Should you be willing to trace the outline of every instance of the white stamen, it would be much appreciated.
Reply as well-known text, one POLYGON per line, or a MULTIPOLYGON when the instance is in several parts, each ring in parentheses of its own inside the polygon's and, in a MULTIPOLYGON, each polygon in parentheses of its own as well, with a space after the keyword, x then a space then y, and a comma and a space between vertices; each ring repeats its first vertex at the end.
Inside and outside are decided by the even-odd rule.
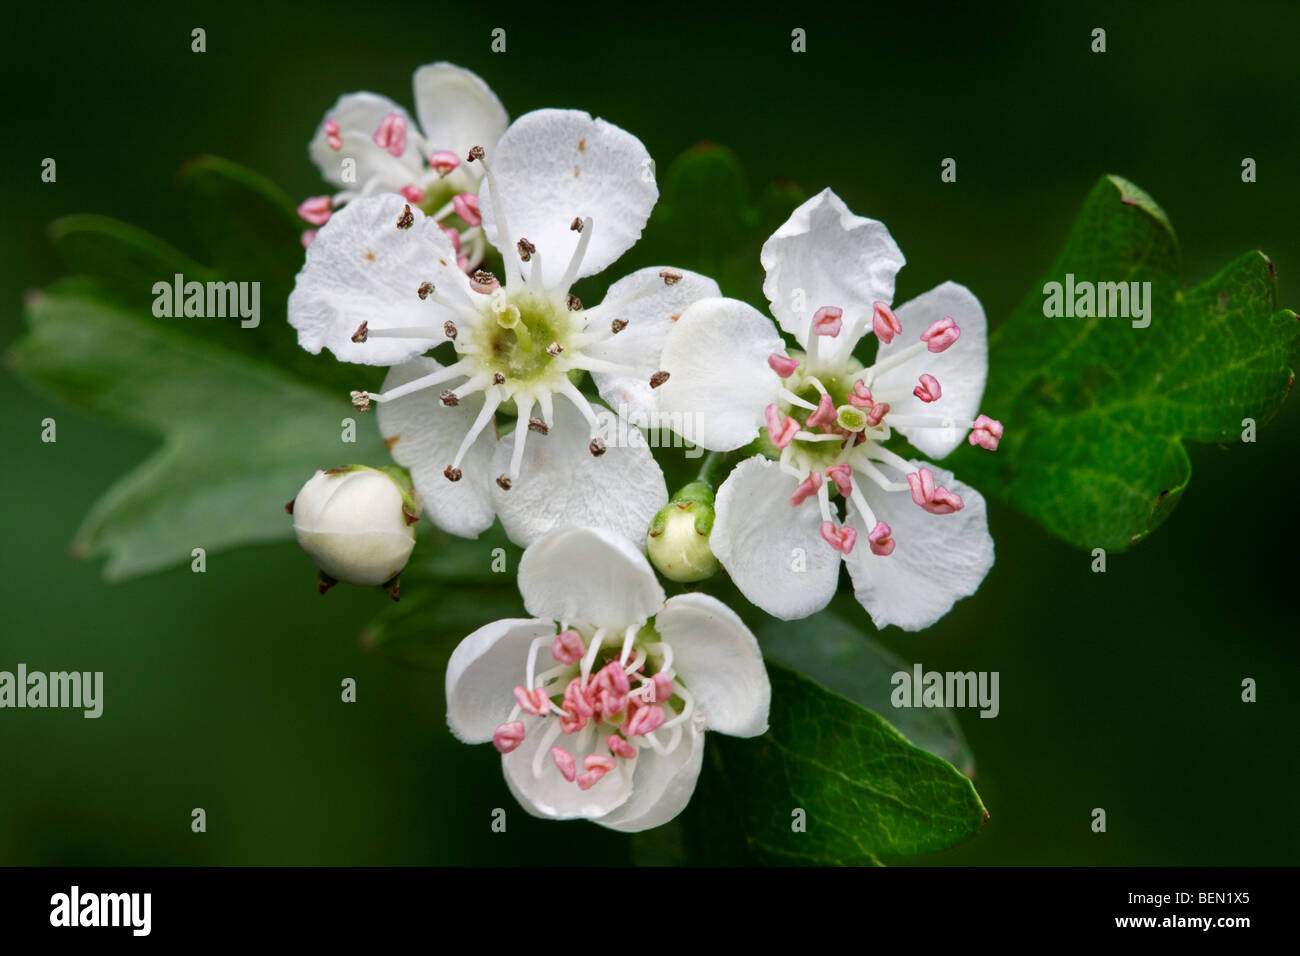
POLYGON ((779 393, 780 397, 790 404, 812 411, 816 410, 818 406, 801 398, 794 393, 787 389, 781 388, 779 393))
POLYGON ((579 232, 579 239, 565 273, 557 288, 562 294, 567 294, 575 280, 583 258, 588 247, 593 230, 593 221, 591 217, 586 217, 582 222, 582 228, 579 232))
POLYGON ((466 374, 467 362, 459 361, 451 365, 393 388, 382 394, 370 393, 370 400, 376 402, 392 401, 407 395, 466 374))
POLYGON ((543 763, 550 755, 550 749, 562 731, 558 720, 552 720, 544 732, 543 737, 537 746, 532 763, 532 771, 535 779, 540 779, 543 771, 543 763))
POLYGON ((594 436, 599 429, 599 423, 589 401, 573 384, 566 376, 559 379, 558 391, 571 402, 586 419, 594 436))
POLYGON ((532 398, 516 393, 515 397, 517 412, 517 421, 509 473, 509 477, 512 481, 518 478, 523 456, 527 434, 529 430, 528 423, 533 404, 532 398))
POLYGON ((635 639, 638 629, 636 625, 630 625, 625 631, 623 644, 619 662, 620 666, 625 666, 634 645, 635 639))
POLYGON ((523 281, 517 250, 512 256, 510 251, 513 247, 513 234, 508 227, 499 187, 485 157, 479 157, 478 161, 482 165, 497 229, 498 245, 502 251, 502 257, 507 275, 503 285, 508 285, 511 278, 523 281))
POLYGON ((464 456, 472 444, 490 421, 501 401, 499 394, 494 391, 493 394, 486 396, 484 405, 465 437, 453 460, 451 467, 458 468, 464 456))
POLYGON ((833 521, 834 519, 830 508, 828 482, 824 481, 818 487, 817 492, 818 500, 823 521, 833 521))
POLYGON ((602 627, 596 630, 592 638, 587 652, 582 659, 580 671, 584 682, 590 675, 594 661, 601 647, 602 642, 607 630, 606 628, 602 627))
POLYGON ((926 342, 919 342, 891 354, 879 360, 870 368, 866 370, 866 379, 864 384, 869 387, 877 380, 881 374, 909 360, 922 352, 927 350, 928 346, 926 342))

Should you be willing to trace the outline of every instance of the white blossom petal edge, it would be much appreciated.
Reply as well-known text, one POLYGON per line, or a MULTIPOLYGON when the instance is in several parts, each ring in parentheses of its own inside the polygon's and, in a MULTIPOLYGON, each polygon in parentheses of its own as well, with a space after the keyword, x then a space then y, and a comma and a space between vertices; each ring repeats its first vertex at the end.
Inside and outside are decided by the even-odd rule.
POLYGON ((626 833, 646 830, 672 820, 689 802, 700 770, 706 729, 741 737, 757 736, 767 730, 771 690, 756 639, 735 613, 710 595, 686 594, 667 599, 645 557, 625 538, 594 528, 567 528, 547 534, 526 549, 519 567, 519 585, 526 607, 536 618, 495 621, 465 638, 452 654, 446 676, 448 722, 453 734, 466 743, 492 742, 502 754, 507 786, 531 815, 555 819, 583 818, 626 833))

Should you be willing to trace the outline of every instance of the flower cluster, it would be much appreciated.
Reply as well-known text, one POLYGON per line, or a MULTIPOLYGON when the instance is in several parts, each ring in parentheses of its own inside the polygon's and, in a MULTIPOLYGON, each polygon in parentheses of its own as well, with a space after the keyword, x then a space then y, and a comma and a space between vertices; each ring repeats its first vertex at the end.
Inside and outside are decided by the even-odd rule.
MULTIPOLYGON (((410 486, 394 511, 394 489, 371 475, 325 525, 316 518, 330 498, 297 515, 299 532, 327 579, 395 585, 421 512, 451 535, 475 538, 497 521, 524 551, 518 583, 531 619, 496 621, 467 636, 452 655, 446 678, 448 722, 460 740, 495 744, 511 791, 532 814, 586 819, 626 832, 657 826, 681 812, 699 774, 705 728, 743 737, 765 732, 770 689, 756 640, 736 612, 702 592, 666 597, 654 569, 673 582, 700 582, 723 570, 755 607, 784 620, 806 617, 829 603, 845 563, 857 598, 879 627, 926 628, 978 587, 994 562, 983 497, 935 463, 963 441, 996 451, 1004 426, 979 412, 986 379, 986 322, 979 300, 951 281, 895 308, 893 284, 905 260, 883 223, 855 215, 829 188, 800 206, 763 246, 764 292, 776 322, 744 302, 723 297, 714 280, 668 264, 641 269, 608 282, 600 303, 584 305, 574 283, 610 268, 640 237, 658 197, 650 154, 633 134, 579 110, 541 109, 508 121, 500 102, 476 75, 438 63, 415 74, 416 125, 398 105, 368 92, 344 96, 325 117, 309 148, 324 177, 342 191, 306 201, 300 212, 315 226, 287 312, 305 350, 389 369, 380 391, 352 391, 355 408, 375 411, 379 429, 410 486), (636 422, 688 422, 681 435, 711 452, 706 471, 670 499, 663 472, 636 422), (367 514, 383 515, 383 536, 365 535, 367 514)), ((334 490, 320 476, 303 493, 313 500, 334 490)))

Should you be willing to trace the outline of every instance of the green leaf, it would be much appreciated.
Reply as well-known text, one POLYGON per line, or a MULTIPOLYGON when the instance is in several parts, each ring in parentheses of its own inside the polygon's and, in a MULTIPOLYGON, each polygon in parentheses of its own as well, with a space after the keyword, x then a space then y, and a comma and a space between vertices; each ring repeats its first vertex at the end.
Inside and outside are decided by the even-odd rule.
POLYGON ((881 717, 780 665, 768 663, 773 690, 769 732, 756 740, 739 740, 711 733, 706 747, 706 770, 687 817, 695 833, 695 851, 708 853, 711 860, 749 858, 772 863, 826 865, 877 865, 888 859, 914 856, 950 847, 976 834, 989 817, 970 781, 946 761, 913 745, 881 717), (730 837, 743 841, 745 856, 732 855, 723 843, 730 837), (802 833, 795 829, 796 810, 804 811, 806 828, 802 833))
POLYGON ((211 552, 234 545, 290 538, 293 527, 283 508, 315 470, 359 460, 387 462, 387 453, 375 430, 358 421, 356 444, 341 443, 341 419, 354 413, 346 399, 295 378, 282 370, 186 334, 159 320, 98 301, 82 292, 64 289, 34 295, 26 307, 30 330, 7 355, 16 373, 76 407, 163 436, 162 448, 109 488, 87 516, 74 541, 73 551, 84 556, 108 555, 105 576, 115 581, 188 560, 196 546, 211 552))
POLYGON ((661 179, 661 194, 642 239, 625 258, 628 272, 635 267, 654 264, 688 269, 715 278, 725 295, 750 300, 761 287, 763 275, 758 254, 763 243, 806 196, 791 183, 771 184, 754 199, 741 162, 732 151, 716 144, 702 143, 682 153, 673 161, 661 179))
POLYGON ((895 708, 891 702, 893 674, 910 671, 912 666, 835 614, 825 611, 799 621, 786 622, 767 619, 756 631, 765 659, 804 674, 824 687, 885 718, 912 743, 950 763, 968 777, 973 777, 975 761, 954 715, 946 708, 895 708))
POLYGON ((195 239, 209 261, 201 262, 139 228, 98 215, 68 216, 50 226, 51 242, 74 276, 28 302, 29 331, 7 355, 15 372, 74 407, 161 435, 163 448, 109 488, 87 516, 73 544, 74 554, 107 556, 106 577, 117 580, 190 560, 192 548, 218 549, 292 536, 292 527, 281 509, 316 469, 356 462, 384 465, 391 461, 371 421, 352 410, 347 392, 377 385, 383 370, 339 363, 330 355, 313 356, 302 349, 286 319, 286 300, 304 256, 299 237, 302 226, 289 199, 266 179, 225 160, 205 156, 186 165, 180 177, 182 204, 190 214, 195 239), (156 283, 173 284, 178 273, 186 280, 258 283, 259 323, 245 328, 240 316, 157 318, 153 313, 156 283), (356 419, 356 444, 341 442, 344 417, 356 419))
POLYGON ((1273 264, 1260 252, 1246 253, 1189 291, 1182 288, 1180 255, 1172 226, 1150 197, 1125 180, 1112 176, 1103 178, 1090 193, 1058 259, 1044 280, 1064 283, 1070 273, 1076 282, 1150 282, 1150 326, 1136 329, 1128 318, 1045 318, 1043 284, 1036 287, 991 340, 985 412, 1002 421, 1007 431, 996 454, 964 447, 952 466, 969 483, 1003 498, 1075 545, 1122 550, 1151 532, 1167 517, 1191 478, 1185 440, 1240 443, 1245 418, 1261 424, 1274 414, 1290 390, 1300 349, 1300 326, 1293 311, 1278 308, 1273 264))

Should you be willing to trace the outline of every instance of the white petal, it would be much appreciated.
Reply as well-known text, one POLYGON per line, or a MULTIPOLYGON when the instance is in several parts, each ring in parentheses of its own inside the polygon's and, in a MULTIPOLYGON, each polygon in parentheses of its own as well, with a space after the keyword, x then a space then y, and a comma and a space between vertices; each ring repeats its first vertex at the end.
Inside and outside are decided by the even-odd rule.
POLYGON ((416 290, 427 280, 451 301, 468 301, 468 281, 458 267, 451 242, 434 221, 412 206, 413 226, 400 230, 396 224, 407 204, 401 195, 385 194, 351 201, 323 226, 310 246, 288 301, 288 320, 298 331, 299 344, 315 355, 325 346, 343 361, 373 365, 397 365, 428 350, 444 339, 372 337, 361 344, 350 341, 364 320, 371 330, 431 327, 436 331, 457 315, 430 300, 420 300, 416 290))
POLYGON ((562 776, 549 752, 551 746, 562 746, 575 757, 581 774, 583 758, 592 752, 609 755, 602 739, 594 738, 588 729, 575 735, 561 735, 548 745, 541 759, 541 775, 535 775, 533 769, 535 755, 546 740, 545 732, 554 718, 525 717, 526 735, 522 744, 513 752, 503 757, 503 768, 509 789, 526 811, 535 816, 551 819, 593 819, 597 821, 626 802, 632 792, 633 770, 625 760, 617 760, 616 767, 585 792, 562 776), (575 738, 584 735, 595 744, 592 749, 578 752, 575 738))
MULTIPOLYGON (((676 817, 687 805, 694 791, 701 768, 705 734, 697 730, 688 722, 684 731, 685 738, 671 754, 662 756, 648 746, 641 746, 636 762, 630 799, 610 813, 594 821, 600 825, 624 832, 638 832, 662 825, 676 817)), ((662 739, 668 735, 662 732, 656 736, 662 739)))
POLYGON ((660 362, 662 370, 669 372, 670 378, 657 389, 661 416, 678 416, 687 430, 680 433, 710 450, 727 451, 742 447, 755 439, 764 423, 766 405, 776 402, 781 380, 767 363, 771 353, 785 354, 785 347, 770 319, 744 302, 724 297, 698 301, 683 312, 666 339, 660 362))
MULTIPOLYGON (((903 331, 888 345, 881 343, 877 361, 883 360, 896 351, 916 344, 921 334, 934 322, 945 317, 954 318, 961 331, 959 339, 943 352, 936 354, 925 351, 900 365, 883 373, 872 387, 873 394, 890 403, 892 414, 936 417, 968 423, 978 415, 987 377, 987 323, 981 303, 968 288, 953 282, 946 282, 895 309, 903 331), (942 394, 938 401, 926 405, 911 393, 923 373, 931 374, 939 381, 942 394)), ((899 431, 925 456, 941 459, 959 445, 970 429, 965 427, 920 429, 899 427, 899 431)))
POLYGON ((849 518, 858 533, 857 545, 845 560, 854 583, 855 595, 879 629, 892 624, 909 631, 924 629, 944 616, 956 601, 974 593, 994 563, 994 544, 988 529, 985 499, 974 489, 954 479, 950 472, 928 463, 937 484, 961 496, 965 507, 949 515, 932 515, 914 504, 908 492, 879 492, 868 482, 862 487, 878 519, 890 525, 896 548, 889 556, 876 556, 868 547, 866 523, 850 501, 849 518))
POLYGON ((502 191, 502 204, 511 235, 499 237, 495 211, 486 181, 480 187, 480 207, 488 240, 505 255, 514 255, 519 238, 528 238, 541 254, 546 287, 551 288, 562 278, 581 234, 569 228, 575 218, 591 217, 595 224, 577 277, 598 273, 621 256, 640 236, 658 195, 649 154, 635 136, 610 123, 576 110, 542 109, 520 116, 507 130, 494 153, 486 157, 502 191))
POLYGON ((871 330, 874 301, 892 302, 895 276, 906 260, 883 223, 853 214, 838 196, 828 188, 796 209, 789 219, 763 244, 761 261, 766 273, 763 289, 782 328, 807 347, 811 318, 819 308, 831 306, 843 309, 844 330, 837 338, 821 337, 819 352, 829 362, 847 356, 861 336, 871 330))
POLYGON ((367 91, 343 95, 326 114, 309 145, 309 155, 319 168, 324 179, 336 187, 357 189, 376 177, 379 188, 387 191, 396 191, 407 185, 418 181, 422 175, 421 158, 415 144, 415 130, 406 111, 388 98, 367 91), (391 113, 395 113, 407 123, 408 131, 405 150, 400 157, 395 157, 374 143, 373 137, 381 122, 391 113), (342 147, 336 150, 329 146, 324 122, 331 119, 338 124, 342 147), (343 159, 355 160, 354 176, 348 182, 343 179, 343 159))
MULTIPOLYGON (((513 688, 524 683, 529 646, 534 639, 555 633, 554 622, 523 619, 503 619, 488 624, 463 639, 453 652, 448 664, 445 682, 448 724, 455 737, 467 743, 483 743, 492 740, 496 728, 507 720, 515 704, 513 688)), ((544 650, 538 653, 549 663, 549 652, 544 650)))
POLYGON ((546 535, 527 548, 520 562, 518 584, 526 608, 538 617, 561 621, 578 621, 600 626, 624 628, 644 621, 655 614, 664 604, 664 592, 643 554, 627 539, 600 529, 587 527, 567 527, 546 535))
POLYGON ((440 62, 419 67, 413 78, 416 112, 429 154, 443 149, 455 153, 464 166, 469 148, 480 145, 491 152, 508 126, 508 116, 499 99, 481 78, 470 71, 446 62, 440 62))
POLYGON ((683 683, 696 699, 696 709, 706 717, 706 729, 740 737, 754 737, 767 731, 771 688, 756 638, 734 611, 710 595, 696 593, 678 595, 669 599, 656 618, 655 627, 674 652, 674 667, 683 683))
POLYGON ((740 463, 718 490, 715 521, 710 540, 713 551, 741 592, 756 606, 785 621, 805 617, 825 607, 836 590, 841 556, 820 537, 821 514, 813 497, 794 507, 789 500, 798 483, 792 476, 782 473, 777 463, 756 456, 740 463))
MULTIPOLYGON (((467 451, 460 464, 462 479, 452 483, 444 475, 483 404, 482 393, 469 395, 452 408, 442 404, 439 395, 459 382, 430 387, 388 402, 376 403, 377 424, 395 460, 409 470, 414 484, 422 499, 425 514, 442 530, 463 537, 474 538, 493 524, 495 515, 490 490, 496 473, 492 471, 492 459, 498 443, 493 429, 485 428, 467 451)), ((439 370, 442 366, 431 358, 419 357, 391 369, 382 386, 385 391, 439 370)))
MULTIPOLYGON (((668 502, 664 477, 641 432, 617 420, 609 411, 592 405, 608 450, 596 457, 588 449, 593 436, 586 420, 565 398, 555 399, 554 420, 548 435, 529 433, 520 473, 508 492, 493 484, 493 504, 511 541, 525 547, 548 532, 561 527, 584 526, 603 528, 643 545, 647 529, 656 512, 668 502)), ((501 440, 494 460, 493 475, 508 473, 514 438, 513 434, 501 440)))
POLYGON ((585 350, 593 357, 628 367, 628 373, 593 372, 592 376, 604 400, 620 414, 640 416, 648 427, 658 406, 657 391, 649 386, 649 378, 662 368, 660 360, 665 341, 678 319, 693 302, 721 295, 716 281, 688 270, 668 269, 682 277, 671 285, 666 284, 660 274, 665 268, 650 267, 637 271, 613 284, 609 289, 599 310, 600 331, 607 329, 615 318, 628 322, 626 328, 585 350), (613 308, 619 301, 646 289, 650 291, 624 306, 613 308))

